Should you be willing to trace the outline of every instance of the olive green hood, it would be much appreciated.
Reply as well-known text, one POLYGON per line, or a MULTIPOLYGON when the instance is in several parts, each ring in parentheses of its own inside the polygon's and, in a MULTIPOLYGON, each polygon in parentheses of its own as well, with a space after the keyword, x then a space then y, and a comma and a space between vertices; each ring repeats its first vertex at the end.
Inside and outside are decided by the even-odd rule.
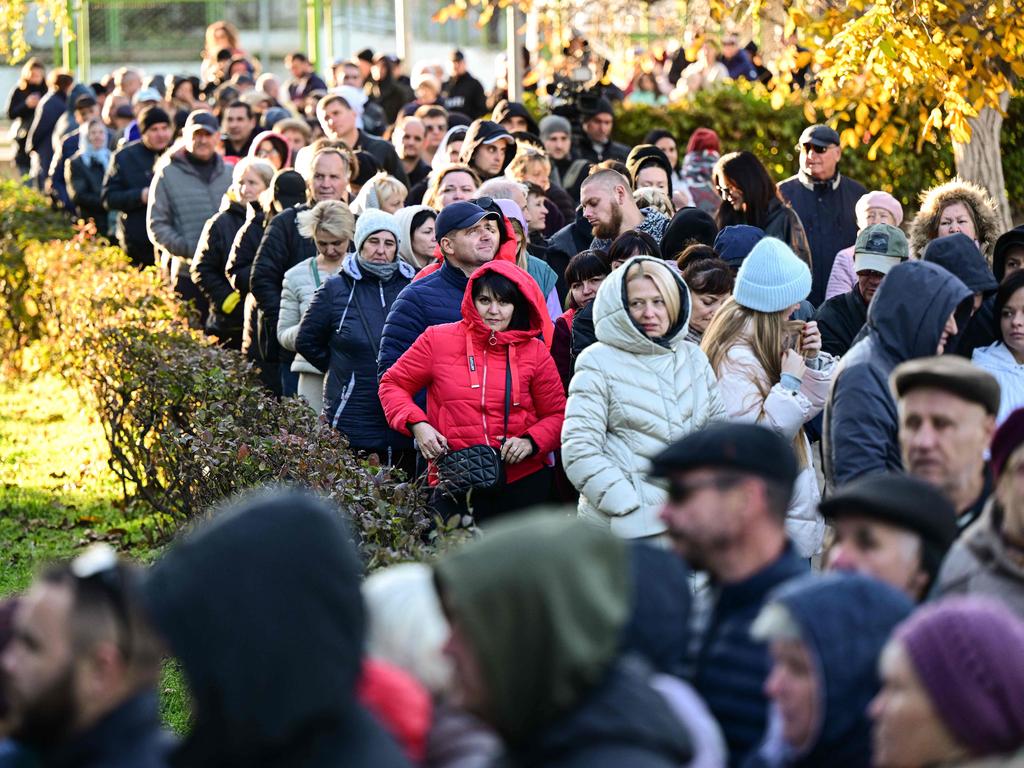
POLYGON ((437 585, 450 620, 458 624, 478 658, 490 703, 483 715, 512 747, 525 743, 560 716, 572 710, 599 683, 615 659, 629 611, 630 579, 627 545, 607 530, 591 526, 553 511, 533 513, 491 526, 483 536, 436 565, 437 585))

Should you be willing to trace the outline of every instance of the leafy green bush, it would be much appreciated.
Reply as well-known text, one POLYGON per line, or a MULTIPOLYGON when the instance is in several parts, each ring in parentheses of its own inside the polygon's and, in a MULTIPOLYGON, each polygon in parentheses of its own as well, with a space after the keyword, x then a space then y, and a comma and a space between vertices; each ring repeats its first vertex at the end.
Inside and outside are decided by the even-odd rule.
POLYGON ((432 531, 421 487, 350 452, 344 439, 298 399, 275 400, 261 385, 248 363, 239 353, 217 346, 188 326, 180 303, 154 268, 138 272, 120 249, 103 244, 84 231, 62 240, 20 242, 20 268, 27 277, 22 301, 34 308, 37 359, 56 368, 95 405, 110 451, 110 465, 128 495, 142 501, 160 540, 173 533, 179 525, 244 490, 266 484, 299 484, 335 500, 351 514, 368 567, 429 555, 453 529, 432 531))

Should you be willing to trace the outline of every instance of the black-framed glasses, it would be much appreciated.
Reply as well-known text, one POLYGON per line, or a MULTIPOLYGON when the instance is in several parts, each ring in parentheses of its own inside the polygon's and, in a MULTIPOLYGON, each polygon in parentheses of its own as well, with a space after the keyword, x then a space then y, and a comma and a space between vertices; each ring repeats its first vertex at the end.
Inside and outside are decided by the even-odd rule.
POLYGON ((743 480, 742 476, 730 474, 719 474, 707 478, 686 482, 676 479, 671 479, 668 484, 668 499, 673 504, 683 504, 692 498, 703 489, 712 488, 719 491, 724 491, 736 486, 743 480))

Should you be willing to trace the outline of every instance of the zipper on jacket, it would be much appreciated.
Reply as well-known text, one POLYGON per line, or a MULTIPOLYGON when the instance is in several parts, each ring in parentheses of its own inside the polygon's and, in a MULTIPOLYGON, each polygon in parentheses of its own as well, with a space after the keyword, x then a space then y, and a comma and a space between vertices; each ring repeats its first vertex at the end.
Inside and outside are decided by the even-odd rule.
POLYGON ((482 421, 484 433, 484 441, 486 445, 490 446, 490 442, 486 414, 486 402, 487 380, 488 365, 487 360, 487 351, 485 347, 483 355, 483 373, 481 391, 481 405, 482 421))

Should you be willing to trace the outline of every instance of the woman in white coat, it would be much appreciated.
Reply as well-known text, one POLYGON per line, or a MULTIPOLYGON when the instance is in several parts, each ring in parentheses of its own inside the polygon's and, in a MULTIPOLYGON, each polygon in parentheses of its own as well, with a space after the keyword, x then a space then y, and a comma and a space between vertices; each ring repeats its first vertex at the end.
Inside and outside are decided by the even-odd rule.
POLYGON ((801 555, 808 558, 820 551, 824 535, 824 521, 817 511, 820 494, 812 461, 811 447, 802 427, 821 412, 827 397, 836 359, 821 351, 821 337, 815 323, 787 320, 811 291, 812 278, 808 267, 784 242, 770 237, 758 242, 737 273, 733 296, 724 303, 705 332, 701 345, 717 375, 721 394, 731 420, 757 423, 773 429, 792 442, 801 469, 787 514, 786 529, 801 555))
POLYGON ((562 434, 562 458, 567 476, 580 493, 579 516, 591 522, 607 526, 620 537, 635 539, 661 536, 667 528, 658 516, 666 498, 664 489, 647 478, 651 458, 678 439, 726 415, 709 361, 697 346, 685 340, 690 313, 689 293, 683 280, 659 259, 638 255, 614 271, 603 281, 594 300, 594 316, 597 341, 579 356, 571 383, 562 434))
POLYGON ((976 348, 972 356, 972 363, 990 373, 999 381, 1001 393, 997 424, 1001 424, 1015 410, 1024 406, 1024 271, 1017 271, 1010 274, 1004 279, 997 292, 995 302, 995 315, 998 321, 997 341, 988 346, 976 348))
MULTIPOLYGON (((284 349, 294 351, 301 320, 321 284, 340 270, 353 236, 355 218, 347 205, 337 201, 322 201, 309 210, 300 212, 297 217, 298 232, 304 237, 312 239, 318 254, 291 267, 284 275, 277 331, 278 341, 284 349)), ((319 415, 323 407, 323 386, 324 374, 300 355, 296 354, 290 370, 299 374, 298 393, 319 415)))

